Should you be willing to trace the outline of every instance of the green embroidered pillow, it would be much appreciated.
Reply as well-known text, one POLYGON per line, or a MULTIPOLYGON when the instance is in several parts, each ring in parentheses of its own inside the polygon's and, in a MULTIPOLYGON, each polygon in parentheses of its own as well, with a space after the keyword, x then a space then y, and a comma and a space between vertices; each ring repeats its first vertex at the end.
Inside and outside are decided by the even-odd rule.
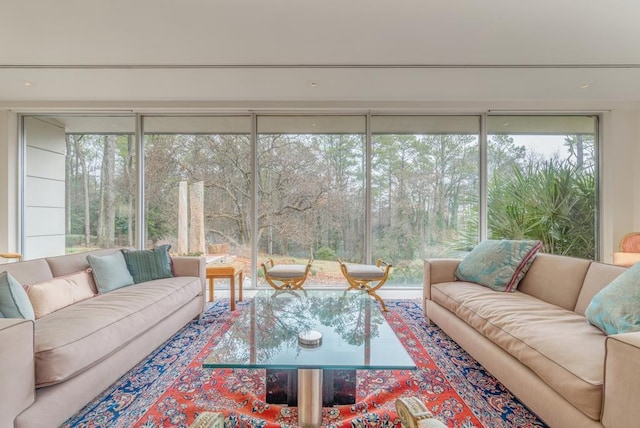
POLYGON ((640 331, 640 263, 636 263, 598 292, 592 299, 585 312, 585 316, 588 322, 602 330, 608 335, 636 331, 640 331))
POLYGON ((531 240, 485 240, 476 246, 460 263, 455 274, 458 279, 465 281, 477 283, 497 291, 511 292, 516 290, 518 284, 531 265, 536 254, 542 246, 541 241, 531 240))
POLYGON ((166 244, 147 250, 122 250, 126 263, 128 269, 135 283, 139 283, 157 279, 174 277, 171 266, 171 259, 169 253, 170 245, 166 244))

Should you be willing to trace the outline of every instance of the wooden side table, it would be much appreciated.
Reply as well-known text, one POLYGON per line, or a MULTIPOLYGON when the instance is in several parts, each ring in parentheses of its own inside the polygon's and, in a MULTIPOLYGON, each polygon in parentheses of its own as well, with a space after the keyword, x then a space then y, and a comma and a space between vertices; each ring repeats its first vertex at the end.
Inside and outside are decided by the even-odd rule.
POLYGON ((230 263, 219 263, 215 262, 209 263, 206 267, 206 277, 209 282, 209 301, 213 301, 214 289, 214 279, 229 279, 230 283, 230 307, 231 311, 235 311, 235 278, 238 277, 239 301, 242 301, 243 285, 243 271, 244 265, 240 262, 235 261, 230 263))

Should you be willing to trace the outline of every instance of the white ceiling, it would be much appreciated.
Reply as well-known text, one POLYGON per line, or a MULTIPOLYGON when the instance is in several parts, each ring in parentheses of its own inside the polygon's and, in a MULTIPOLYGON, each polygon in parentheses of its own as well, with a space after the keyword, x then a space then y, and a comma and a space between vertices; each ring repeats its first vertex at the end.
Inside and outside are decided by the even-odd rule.
POLYGON ((483 0, 55 0, 0 0, 0 103, 11 106, 53 102, 63 103, 112 102, 124 105, 139 102, 181 102, 188 107, 208 103, 297 102, 538 102, 553 101, 587 105, 615 102, 640 103, 640 1, 634 0, 483 0))

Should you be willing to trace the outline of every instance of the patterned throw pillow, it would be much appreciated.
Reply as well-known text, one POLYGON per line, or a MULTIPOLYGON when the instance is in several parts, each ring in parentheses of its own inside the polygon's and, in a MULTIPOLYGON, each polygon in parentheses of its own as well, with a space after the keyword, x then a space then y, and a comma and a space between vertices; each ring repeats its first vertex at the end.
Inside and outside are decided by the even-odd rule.
POLYGON ((636 331, 640 331, 640 262, 628 269, 597 293, 592 299, 585 312, 585 316, 588 322, 602 330, 608 335, 636 331))
POLYGON ((118 251, 115 253, 103 256, 88 255, 87 260, 92 269, 95 282, 99 293, 102 294, 127 286, 131 285, 135 282, 128 270, 122 252, 118 251))
POLYGON ((39 283, 29 285, 27 288, 27 294, 30 300, 34 310, 36 319, 80 301, 93 297, 94 293, 91 283, 91 275, 88 270, 55 278, 51 280, 39 283))
POLYGON ((26 292, 21 284, 7 272, 0 273, 0 310, 7 318, 20 318, 34 320, 35 314, 26 292))
POLYGON ((135 283, 139 283, 164 278, 173 277, 171 265, 171 259, 169 253, 170 245, 166 244, 154 248, 150 250, 122 250, 126 263, 128 269, 132 276, 135 283))
POLYGON ((536 254, 542 246, 541 241, 531 240, 485 240, 476 246, 460 263, 455 274, 458 279, 465 281, 477 283, 497 291, 511 292, 516 290, 518 284, 531 265, 536 254))

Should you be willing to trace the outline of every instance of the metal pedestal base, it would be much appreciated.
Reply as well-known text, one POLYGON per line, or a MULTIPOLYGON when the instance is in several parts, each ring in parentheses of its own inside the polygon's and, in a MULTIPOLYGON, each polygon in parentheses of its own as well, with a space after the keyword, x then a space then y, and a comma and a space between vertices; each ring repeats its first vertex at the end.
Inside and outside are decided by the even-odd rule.
POLYGON ((303 428, 320 427, 322 422, 322 397, 323 387, 322 383, 323 377, 323 369, 298 369, 298 420, 299 426, 303 428))

